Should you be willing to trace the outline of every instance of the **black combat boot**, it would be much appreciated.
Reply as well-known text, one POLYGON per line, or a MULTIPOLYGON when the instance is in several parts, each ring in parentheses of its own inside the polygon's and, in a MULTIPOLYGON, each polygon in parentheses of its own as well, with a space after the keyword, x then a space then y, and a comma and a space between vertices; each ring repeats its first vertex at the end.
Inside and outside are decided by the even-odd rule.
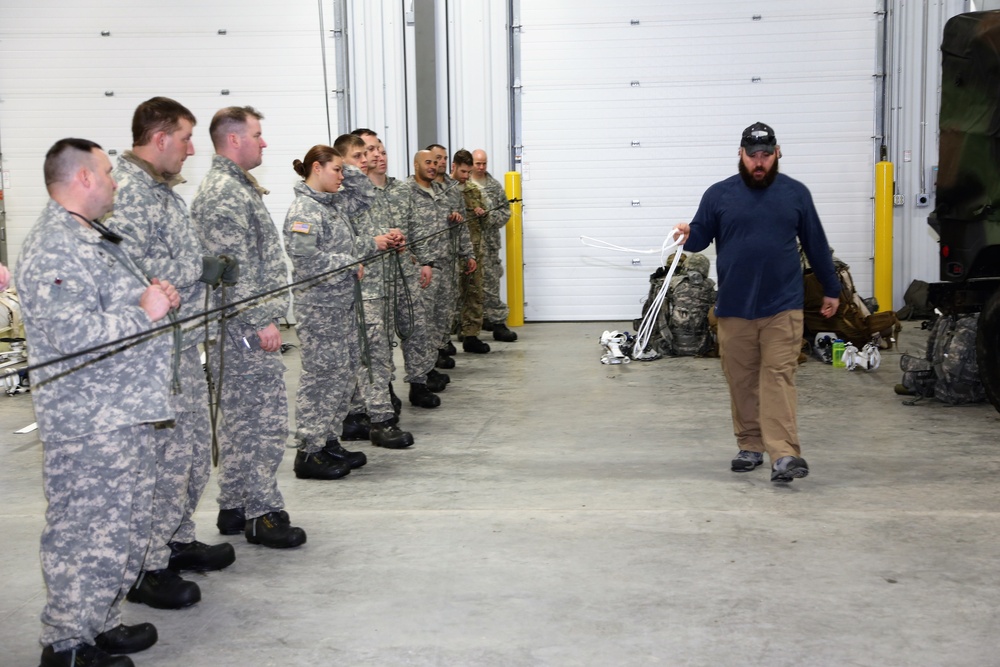
POLYGON ((200 589, 196 583, 184 580, 174 572, 168 569, 141 571, 138 579, 127 594, 126 599, 132 602, 145 604, 156 609, 182 609, 199 602, 201 598, 200 589))
POLYGON ((446 347, 441 350, 448 356, 453 356, 457 354, 457 350, 453 343, 449 340, 446 347))
POLYGON ((126 656, 113 656, 93 645, 85 644, 80 644, 67 650, 56 652, 50 646, 46 646, 42 651, 40 667, 134 667, 134 662, 126 656))
POLYGON ((245 509, 241 507, 226 509, 220 509, 217 519, 217 526, 221 534, 226 535, 234 535, 242 533, 245 529, 246 521, 244 510, 245 509))
POLYGON ((446 354, 444 350, 439 350, 437 360, 435 363, 435 367, 443 369, 450 369, 455 367, 455 360, 446 354))
POLYGON ((334 480, 344 477, 350 473, 351 469, 349 464, 337 461, 328 456, 324 450, 309 453, 299 450, 296 455, 293 468, 297 478, 306 479, 334 480))
POLYGON ((493 323, 489 321, 484 319, 482 323, 482 330, 488 332, 492 332, 494 327, 493 323))
POLYGON ((397 417, 401 414, 402 402, 400 398, 395 394, 394 389, 391 382, 389 385, 389 391, 391 404, 395 413, 397 417))
POLYGON ((122 624, 99 634, 95 638, 95 643, 98 648, 110 654, 127 654, 139 652, 148 649, 158 641, 158 634, 156 628, 150 623, 143 623, 130 626, 122 624))
POLYGON ((372 423, 370 439, 373 444, 380 447, 391 449, 403 449, 409 447, 415 443, 411 433, 403 431, 397 427, 394 420, 377 423, 372 423))
POLYGON ((466 336, 462 343, 463 350, 468 353, 485 354, 490 352, 490 348, 488 344, 482 341, 476 336, 466 336))
POLYGON ((343 423, 341 439, 345 441, 363 441, 369 439, 369 427, 370 421, 366 413, 352 413, 347 416, 343 423))
POLYGON ((261 545, 270 548, 292 548, 300 546, 306 542, 306 533, 300 528, 291 526, 289 515, 284 510, 270 512, 262 516, 249 520, 246 525, 245 536, 248 542, 261 545))
POLYGON ((209 545, 196 541, 188 543, 172 542, 168 543, 171 553, 168 566, 170 570, 177 572, 186 570, 199 572, 216 571, 226 568, 235 561, 235 551, 232 545, 228 543, 209 545))
POLYGON ((331 459, 339 463, 349 465, 352 470, 362 467, 367 464, 367 456, 362 452, 355 452, 349 451, 343 448, 337 438, 332 438, 327 440, 322 451, 331 459))
POLYGON ((494 340, 504 342, 515 342, 518 338, 517 334, 509 329, 504 322, 500 322, 491 324, 492 335, 494 340))
POLYGON ((410 383, 409 399, 411 404, 416 407, 429 408, 437 408, 440 404, 440 398, 431 392, 425 384, 417 383, 410 383))
POLYGON ((426 385, 428 390, 435 393, 438 393, 445 390, 446 386, 450 383, 450 376, 432 369, 427 374, 427 380, 426 385))

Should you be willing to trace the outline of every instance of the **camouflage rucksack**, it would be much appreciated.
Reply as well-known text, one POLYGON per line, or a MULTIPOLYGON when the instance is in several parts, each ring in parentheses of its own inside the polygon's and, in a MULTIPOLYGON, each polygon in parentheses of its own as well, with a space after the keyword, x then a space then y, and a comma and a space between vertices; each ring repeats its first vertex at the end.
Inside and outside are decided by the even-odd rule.
POLYGON ((901 385, 910 393, 922 397, 934 397, 948 404, 962 404, 986 401, 985 391, 979 378, 979 371, 976 356, 976 336, 978 316, 963 316, 956 321, 952 316, 945 316, 938 319, 929 335, 925 357, 919 358, 906 354, 902 355, 900 365, 903 372, 901 385))
POLYGON ((711 354, 715 347, 715 341, 709 326, 709 314, 716 301, 715 282, 709 278, 710 260, 700 253, 692 253, 686 257, 684 274, 672 282, 666 301, 663 326, 660 330, 662 339, 658 348, 663 354, 674 356, 705 356, 711 354))

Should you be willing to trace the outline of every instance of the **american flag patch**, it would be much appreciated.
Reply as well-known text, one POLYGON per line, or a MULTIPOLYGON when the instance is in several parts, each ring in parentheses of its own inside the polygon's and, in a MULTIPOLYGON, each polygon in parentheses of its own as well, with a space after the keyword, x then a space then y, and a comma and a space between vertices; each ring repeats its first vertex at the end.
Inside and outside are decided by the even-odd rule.
POLYGON ((291 228, 291 232, 296 233, 301 233, 308 234, 311 228, 310 224, 305 222, 298 221, 293 223, 291 228))

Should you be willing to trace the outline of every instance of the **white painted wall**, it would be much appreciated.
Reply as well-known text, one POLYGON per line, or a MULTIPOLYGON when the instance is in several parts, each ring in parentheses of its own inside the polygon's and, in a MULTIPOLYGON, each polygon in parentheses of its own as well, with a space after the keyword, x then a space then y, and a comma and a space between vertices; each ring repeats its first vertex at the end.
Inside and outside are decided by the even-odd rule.
POLYGON ((178 0, 167 5, 151 0, 78 0, 72 4, 53 0, 4 0, 0 13, 0 125, 4 170, 10 173, 10 186, 5 189, 10 257, 15 259, 25 236, 47 201, 42 175, 43 154, 57 139, 76 135, 99 142, 104 148, 121 152, 131 147, 131 117, 137 103, 156 95, 170 96, 189 107, 199 120, 194 139, 196 154, 186 162, 183 174, 188 182, 177 190, 189 201, 209 166, 212 153, 207 127, 215 111, 224 106, 250 104, 264 112, 263 133, 268 145, 262 166, 253 173, 272 193, 265 201, 279 226, 292 199, 292 185, 298 178, 291 169, 292 159, 301 158, 312 144, 327 142, 326 85, 323 78, 318 3, 287 3, 280 0, 258 0, 251 4, 234 0, 178 0))

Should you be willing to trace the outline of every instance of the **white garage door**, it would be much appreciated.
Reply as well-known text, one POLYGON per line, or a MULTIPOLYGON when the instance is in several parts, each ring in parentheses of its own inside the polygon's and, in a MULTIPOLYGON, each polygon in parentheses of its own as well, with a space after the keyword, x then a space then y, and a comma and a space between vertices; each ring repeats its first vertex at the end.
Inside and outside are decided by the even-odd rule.
POLYGON ((648 1, 551 0, 521 3, 521 57, 524 219, 525 315, 528 320, 629 319, 638 316, 656 258, 597 250, 581 245, 580 235, 602 238, 632 248, 658 248, 674 223, 690 220, 706 187, 735 173, 740 131, 757 120, 774 126, 783 152, 781 170, 809 185, 836 255, 851 265, 858 286, 871 285, 872 171, 876 48, 879 24, 874 0, 844 0, 834 3, 794 0, 722 0, 710 3, 648 1))

